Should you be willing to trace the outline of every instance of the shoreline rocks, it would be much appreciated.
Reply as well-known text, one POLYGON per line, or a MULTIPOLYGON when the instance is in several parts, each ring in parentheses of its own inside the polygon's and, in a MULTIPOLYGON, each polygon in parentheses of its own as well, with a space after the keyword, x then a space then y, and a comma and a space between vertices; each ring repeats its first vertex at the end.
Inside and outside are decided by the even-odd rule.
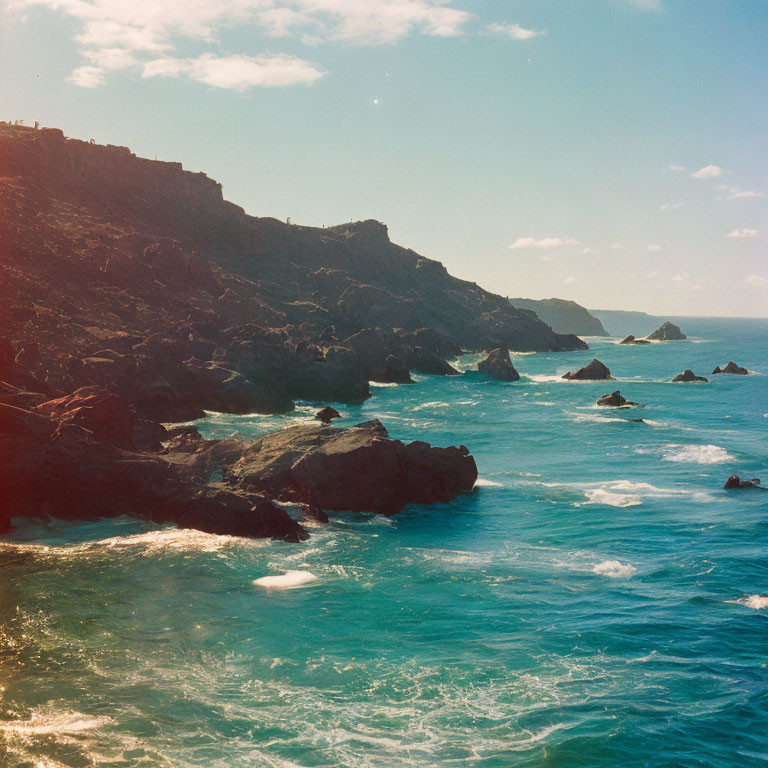
POLYGON ((686 369, 683 373, 679 374, 672 379, 672 382, 708 382, 707 378, 695 375, 691 369, 686 369))
POLYGON ((574 372, 568 372, 562 376, 563 379, 574 380, 609 380, 613 379, 607 366, 595 358, 590 364, 574 372))
POLYGON ((644 345, 652 343, 647 339, 638 339, 633 335, 629 335, 620 342, 619 343, 623 345, 628 345, 632 344, 637 345, 644 345))
POLYGON ((500 347, 490 351, 486 358, 477 363, 477 369, 478 371, 498 380, 502 381, 511 382, 518 381, 521 377, 510 361, 509 350, 505 347, 500 347))

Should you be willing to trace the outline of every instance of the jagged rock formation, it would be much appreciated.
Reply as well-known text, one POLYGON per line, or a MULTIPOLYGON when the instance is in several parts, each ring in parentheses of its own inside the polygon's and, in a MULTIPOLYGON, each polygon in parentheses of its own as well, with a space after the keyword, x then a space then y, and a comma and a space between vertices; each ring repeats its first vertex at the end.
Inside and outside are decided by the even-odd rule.
POLYGON ((486 358, 477 363, 477 367, 478 371, 501 381, 513 382, 519 380, 521 377, 511 362, 508 349, 504 348, 496 348, 489 353, 486 358))
POLYGON ((759 478, 748 479, 742 481, 738 475, 734 475, 729 477, 723 487, 725 489, 745 488, 763 490, 768 490, 768 488, 762 486, 759 478))
POLYGON ((637 345, 643 345, 652 343, 646 339, 638 339, 633 335, 629 335, 623 339, 619 344, 630 345, 632 344, 637 345))
POLYGON ((272 500, 287 500, 307 504, 315 519, 323 519, 323 509, 371 511, 393 514, 409 503, 448 502, 461 492, 471 490, 477 477, 475 462, 465 447, 435 448, 421 442, 406 444, 390 439, 380 422, 369 422, 347 430, 321 425, 298 426, 265 436, 256 442, 235 439, 204 441, 193 426, 174 427, 163 435, 169 444, 141 451, 134 447, 135 414, 122 396, 92 386, 67 397, 39 404, 34 411, 0 403, 0 533, 10 529, 12 518, 50 515, 61 519, 82 520, 129 515, 215 533, 300 541, 309 534, 272 500))
POLYGON ((644 404, 626 400, 618 390, 611 394, 602 396, 595 403, 600 406, 611 407, 644 407, 644 404))
POLYGON ((691 369, 686 369, 683 373, 679 374, 672 379, 672 382, 708 382, 707 378, 695 375, 691 369))
POLYGON ((590 364, 574 372, 568 372, 562 376, 562 378, 572 380, 608 380, 613 378, 610 374, 610 370, 600 360, 594 359, 590 364))
POLYGON ((609 336, 599 319, 590 314, 587 309, 573 301, 555 298, 538 300, 519 298, 510 298, 510 303, 516 307, 534 312, 537 316, 557 333, 572 334, 579 336, 609 336))
POLYGON ((653 340, 667 341, 672 340, 685 340, 687 337, 678 326, 670 322, 664 322, 660 327, 648 335, 646 339, 653 340))
POLYGON ((333 419, 341 418, 341 414, 337 410, 330 406, 326 406, 317 412, 314 418, 322 423, 322 424, 329 425, 333 419))
POLYGON ((713 370, 712 374, 722 374, 747 375, 749 374, 749 370, 736 364, 732 361, 729 361, 723 368, 717 367, 713 370))
POLYGON ((1 124, 0 129, 0 327, 11 342, 11 356, 32 379, 22 385, 0 379, 41 401, 89 385, 112 386, 127 397, 141 418, 174 421, 200 417, 205 410, 236 412, 277 412, 290 409, 295 398, 331 401, 360 401, 369 395, 368 380, 406 381, 408 371, 436 374, 456 373, 445 360, 463 349, 488 349, 503 346, 522 351, 586 348, 578 337, 558 335, 531 313, 513 308, 504 298, 449 275, 442 265, 390 242, 385 225, 370 220, 326 229, 288 225, 274 219, 252 217, 222 198, 221 186, 203 174, 184 171, 180 165, 137 158, 126 148, 67 140, 60 131, 1 124))

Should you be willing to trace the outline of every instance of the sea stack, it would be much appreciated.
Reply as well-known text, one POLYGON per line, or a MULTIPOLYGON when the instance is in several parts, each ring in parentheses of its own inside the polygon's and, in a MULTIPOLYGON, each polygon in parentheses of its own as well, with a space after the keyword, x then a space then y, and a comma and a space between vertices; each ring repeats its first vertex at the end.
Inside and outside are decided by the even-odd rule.
POLYGON ((630 335, 621 340, 620 344, 628 345, 632 344, 637 345, 642 345, 651 343, 646 339, 637 339, 634 335, 630 335))
POLYGON ((681 340, 685 340, 687 337, 678 326, 670 322, 664 322, 659 328, 647 336, 646 338, 650 340, 662 341, 681 340))
POLYGON ((501 347, 492 350, 487 357, 478 363, 477 370, 498 380, 510 382, 520 380, 520 375, 512 364, 510 358, 508 349, 505 347, 501 347))
POLYGON ((613 378, 610 374, 610 370, 600 360, 594 359, 590 364, 574 372, 568 372, 562 376, 563 379, 574 380, 609 380, 613 378))

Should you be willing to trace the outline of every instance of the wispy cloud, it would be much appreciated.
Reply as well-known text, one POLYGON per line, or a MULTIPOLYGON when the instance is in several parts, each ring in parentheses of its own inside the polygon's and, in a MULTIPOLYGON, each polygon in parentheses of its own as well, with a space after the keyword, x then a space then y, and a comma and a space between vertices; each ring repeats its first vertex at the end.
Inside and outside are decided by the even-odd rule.
POLYGON ((674 164, 672 164, 668 166, 670 171, 679 172, 689 170, 684 166, 674 164))
POLYGON ((609 247, 609 249, 615 251, 622 250, 623 248, 623 244, 619 242, 613 242, 609 247))
POLYGON ((764 193, 753 190, 743 190, 733 186, 725 199, 731 200, 738 199, 745 199, 762 197, 764 193))
POLYGON ((626 0, 630 5, 641 10, 654 11, 659 11, 662 7, 660 0, 626 0))
POLYGON ((508 247, 515 250, 531 248, 548 249, 577 245, 579 241, 573 238, 547 237, 539 239, 532 237, 523 237, 518 239, 508 247))
POLYGON ((759 231, 755 229, 744 228, 740 230, 738 229, 729 232, 726 237, 734 239, 752 239, 758 237, 759 231))
POLYGON ((757 287, 768 287, 768 277, 757 275, 749 275, 745 280, 746 283, 752 286, 757 287))
POLYGON ((465 11, 451 7, 441 0, 240 0, 218 0, 214 2, 192 2, 184 0, 8 0, 10 10, 23 17, 26 9, 35 6, 47 7, 74 19, 77 25, 75 40, 87 63, 70 74, 70 82, 83 87, 95 87, 101 84, 109 71, 142 68, 146 76, 172 73, 183 74, 219 87, 243 90, 250 87, 314 82, 322 73, 311 63, 283 55, 246 56, 240 53, 216 53, 217 35, 222 30, 238 26, 259 31, 275 38, 289 35, 312 40, 339 40, 358 45, 393 44, 411 34, 447 37, 460 35, 471 16, 465 11), (203 41, 212 49, 196 59, 173 58, 177 47, 185 41, 203 41))
POLYGON ((576 277, 572 276, 567 276, 563 281, 563 285, 570 285, 574 284, 578 282, 576 277))
POLYGON ((660 206, 660 209, 665 211, 669 210, 673 210, 682 208, 686 205, 683 201, 676 201, 672 202, 665 203, 660 206))
POLYGON ((194 59, 161 58, 148 62, 144 67, 142 78, 149 78, 158 76, 177 77, 184 75, 194 80, 213 86, 242 92, 252 87, 280 87, 301 84, 309 84, 322 77, 324 73, 309 63, 294 56, 284 55, 251 57, 243 54, 219 57, 209 53, 194 59))
POLYGON ((692 173, 691 178, 702 179, 715 178, 721 176, 723 172, 722 168, 716 165, 707 165, 692 173))
POLYGON ((659 244, 648 244, 647 247, 648 252, 655 253, 661 252, 663 250, 663 246, 659 244))
POLYGON ((533 28, 525 28, 517 24, 513 24, 505 22, 496 22, 488 24, 486 28, 488 32, 505 36, 515 40, 528 40, 547 33, 533 28))

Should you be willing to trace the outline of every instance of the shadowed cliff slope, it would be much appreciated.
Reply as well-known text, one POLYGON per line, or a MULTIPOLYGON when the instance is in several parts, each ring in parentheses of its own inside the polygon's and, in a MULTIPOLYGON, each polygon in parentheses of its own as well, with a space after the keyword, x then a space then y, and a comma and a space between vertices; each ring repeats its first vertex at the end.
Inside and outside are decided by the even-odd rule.
POLYGON ((117 386, 147 418, 191 418, 206 410, 270 412, 290 408, 293 399, 358 400, 368 396, 368 380, 404 380, 408 371, 452 373, 444 359, 463 349, 489 349, 502 346, 521 351, 585 348, 580 338, 556 334, 532 313, 514 308, 505 299, 449 275, 442 265, 390 242, 385 225, 372 220, 325 229, 289 225, 271 218, 252 217, 222 197, 221 186, 203 174, 184 171, 181 165, 138 158, 126 148, 69 140, 58 129, 34 129, 1 123, 0 128, 0 322, 11 343, 15 362, 51 393, 91 384, 117 386))
POLYGON ((607 332, 600 321, 582 306, 573 301, 554 298, 550 299, 536 300, 520 298, 512 298, 508 300, 516 307, 532 311, 556 332, 590 336, 608 336, 607 332))

